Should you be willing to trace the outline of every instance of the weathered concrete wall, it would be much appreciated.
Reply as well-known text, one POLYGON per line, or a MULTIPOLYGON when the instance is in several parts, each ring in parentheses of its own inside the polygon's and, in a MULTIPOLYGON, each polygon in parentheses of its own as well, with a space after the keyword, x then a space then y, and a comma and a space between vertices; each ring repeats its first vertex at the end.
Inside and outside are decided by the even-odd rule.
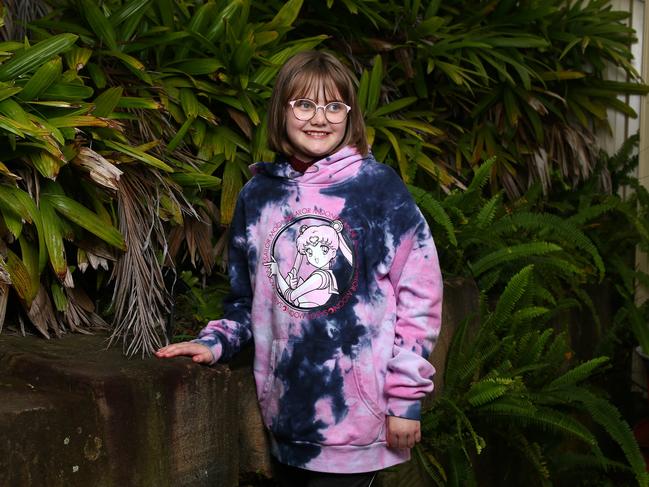
MULTIPOLYGON (((250 348, 228 366, 205 367, 196 365, 186 358, 169 360, 124 358, 119 349, 105 350, 105 336, 66 335, 62 339, 46 341, 39 338, 0 335, 0 486, 16 487, 105 486, 235 487, 239 478, 269 477, 271 473, 267 441, 258 408, 251 369, 252 354, 250 348)), ((442 335, 430 359, 437 369, 436 389, 441 391, 446 354, 455 329, 477 306, 477 288, 465 279, 446 281, 442 335)), ((395 470, 381 475, 380 484, 385 487, 414 486, 413 479, 420 475, 413 461, 395 470)), ((418 485, 427 485, 423 477, 418 485)))
POLYGON ((104 350, 104 336, 68 335, 59 340, 44 341, 34 337, 0 336, 0 485, 5 486, 158 486, 236 486, 238 474, 238 386, 227 367, 199 367, 184 358, 171 361, 125 359, 119 350, 104 350))

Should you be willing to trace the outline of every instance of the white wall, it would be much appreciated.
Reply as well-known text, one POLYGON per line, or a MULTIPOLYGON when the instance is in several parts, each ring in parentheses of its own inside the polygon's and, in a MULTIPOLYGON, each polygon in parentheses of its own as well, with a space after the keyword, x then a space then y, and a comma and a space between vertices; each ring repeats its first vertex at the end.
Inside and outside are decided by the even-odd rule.
MULTIPOLYGON (((611 154, 617 151, 621 145, 629 136, 639 132, 640 136, 638 147, 639 163, 636 174, 643 185, 649 189, 649 96, 643 97, 636 95, 630 96, 619 96, 621 100, 626 101, 638 114, 637 119, 627 117, 620 113, 609 110, 609 119, 611 126, 611 133, 601 133, 600 138, 600 143, 603 149, 611 154)), ((645 82, 649 82, 649 9, 644 0, 611 0, 611 4, 615 10, 626 10, 632 14, 627 23, 632 26, 636 32, 638 42, 631 47, 634 58, 633 63, 645 82)), ((636 264, 639 269, 649 272, 649 260, 647 255, 638 251, 636 255, 636 264)), ((611 67, 607 74, 608 79, 622 81, 627 81, 627 77, 621 70, 611 67)), ((649 298, 649 290, 638 287, 636 296, 639 303, 649 298)))
MULTIPOLYGON (((645 188, 649 189, 649 96, 644 96, 640 102, 640 121, 639 128, 640 132, 639 149, 639 157, 638 178, 645 188)), ((641 69, 642 77, 645 83, 649 82, 649 8, 644 2, 636 1, 633 3, 641 3, 643 8, 642 13, 643 25, 636 28, 639 38, 641 34, 645 41, 638 56, 641 61, 641 69)), ((636 253, 636 263, 637 267, 645 272, 649 272, 649 259, 646 253, 643 253, 638 250, 636 253)), ((649 289, 638 286, 636 296, 637 302, 643 302, 649 298, 649 289)))

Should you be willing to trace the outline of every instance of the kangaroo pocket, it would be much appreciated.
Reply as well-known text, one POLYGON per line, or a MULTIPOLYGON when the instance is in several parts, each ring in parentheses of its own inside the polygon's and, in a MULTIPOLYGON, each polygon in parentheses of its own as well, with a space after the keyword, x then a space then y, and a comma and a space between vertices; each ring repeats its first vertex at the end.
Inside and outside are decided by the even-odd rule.
POLYGON ((316 443, 322 445, 352 445, 361 446, 384 440, 385 434, 384 430, 385 416, 378 406, 379 393, 372 356, 371 348, 342 344, 338 341, 316 340, 303 341, 290 339, 273 341, 269 376, 264 385, 260 399, 264 422, 278 440, 316 443))

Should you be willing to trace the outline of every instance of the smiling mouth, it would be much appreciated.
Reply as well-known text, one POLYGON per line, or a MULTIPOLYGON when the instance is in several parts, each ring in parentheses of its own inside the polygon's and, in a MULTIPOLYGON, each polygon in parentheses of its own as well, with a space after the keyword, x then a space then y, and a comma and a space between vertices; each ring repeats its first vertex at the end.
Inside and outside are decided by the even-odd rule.
POLYGON ((322 138, 328 136, 329 134, 328 132, 314 131, 305 131, 304 133, 308 136, 318 138, 322 138))

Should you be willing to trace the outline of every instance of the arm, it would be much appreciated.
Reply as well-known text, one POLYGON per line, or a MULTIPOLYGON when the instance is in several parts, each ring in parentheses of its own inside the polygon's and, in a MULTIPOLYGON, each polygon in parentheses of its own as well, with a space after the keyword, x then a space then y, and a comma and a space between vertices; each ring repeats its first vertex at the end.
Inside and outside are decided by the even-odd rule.
POLYGON ((293 302, 297 300, 302 296, 307 293, 314 290, 323 288, 324 281, 320 273, 315 272, 312 274, 296 288, 290 291, 291 292, 285 295, 289 301, 293 302))
MULTIPOLYGON (((267 272, 269 277, 275 277, 276 286, 284 296, 286 292, 289 288, 289 285, 286 280, 281 274, 277 263, 271 255, 271 261, 263 264, 267 267, 267 272)), ((292 269, 287 276, 288 279, 291 279, 291 275, 292 269)))
MULTIPOLYGON (((388 401, 388 415, 416 421, 417 425, 420 417, 420 400, 433 389, 432 377, 435 369, 428 361, 428 357, 438 336, 441 323, 442 292, 443 288, 436 250, 427 223, 412 200, 408 198, 402 210, 412 215, 410 228, 401 237, 395 250, 388 274, 394 289, 396 298, 396 312, 395 335, 392 358, 388 361, 385 390, 388 401)), ((413 425, 410 433, 415 433, 413 425)))
POLYGON ((247 253, 248 248, 244 213, 242 192, 237 203, 233 220, 230 229, 230 240, 228 250, 228 270, 231 287, 230 294, 224 302, 224 315, 222 319, 210 321, 195 340, 170 345, 159 350, 156 355, 162 358, 184 355, 192 356, 193 360, 197 362, 212 364, 221 359, 228 359, 242 347, 252 336, 250 318, 253 292, 250 280, 247 253))

